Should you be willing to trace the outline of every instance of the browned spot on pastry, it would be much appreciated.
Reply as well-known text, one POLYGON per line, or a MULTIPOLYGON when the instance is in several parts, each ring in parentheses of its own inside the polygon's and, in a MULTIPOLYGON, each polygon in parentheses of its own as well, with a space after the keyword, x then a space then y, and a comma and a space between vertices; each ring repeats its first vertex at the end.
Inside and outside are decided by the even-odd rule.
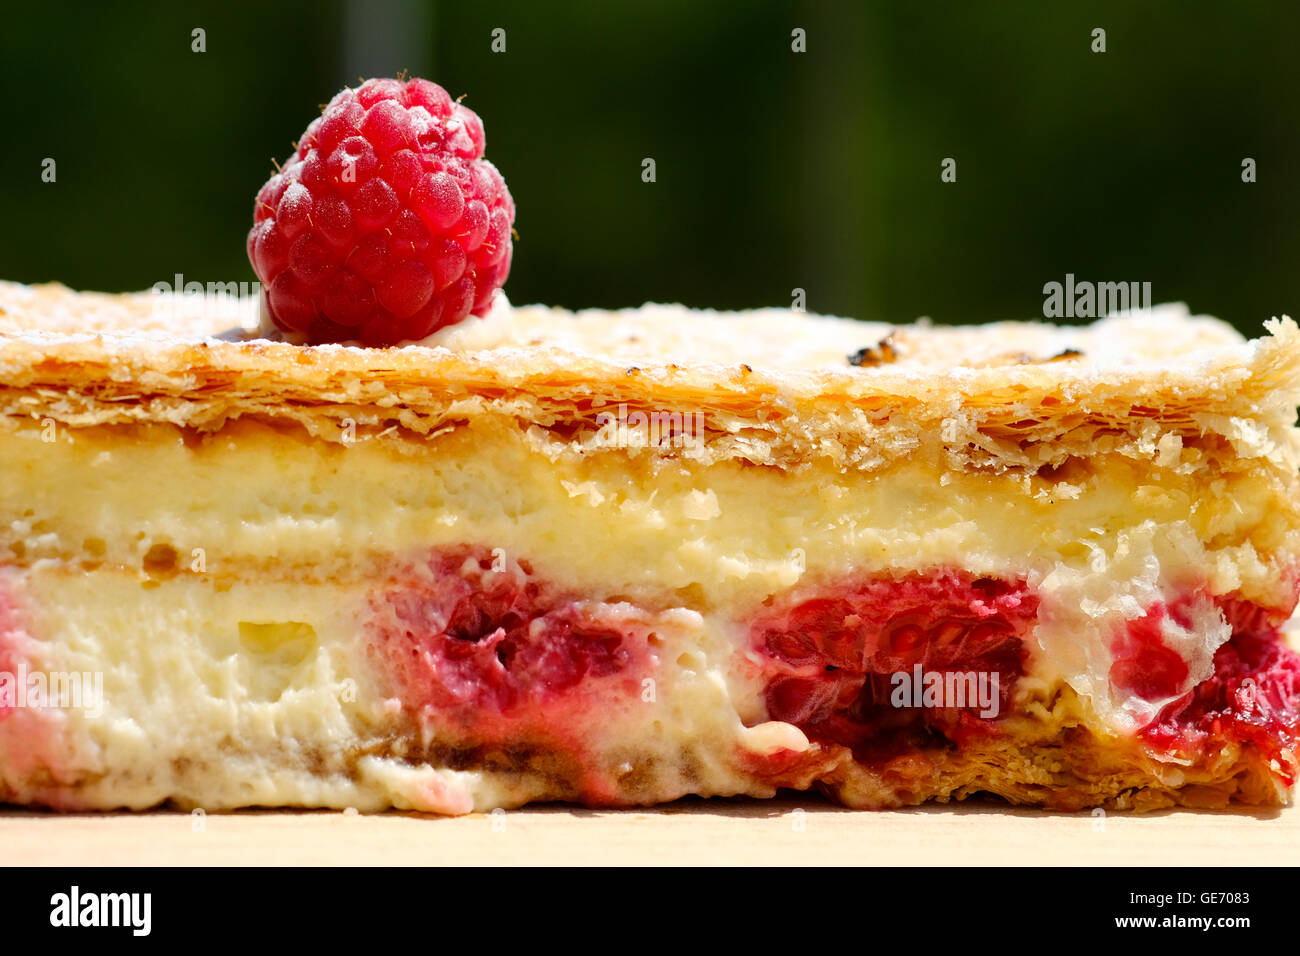
POLYGON ((971 367, 1000 367, 1010 365, 1044 364, 1081 357, 1084 353, 1078 349, 1068 347, 1055 354, 1047 357, 1036 357, 1032 354, 1024 351, 1012 351, 994 355, 984 360, 971 363, 971 367))
POLYGON ((883 338, 873 347, 864 347, 848 357, 849 364, 858 367, 872 367, 895 362, 900 355, 893 341, 895 334, 891 332, 883 338))
POLYGON ((577 757, 553 745, 521 741, 517 743, 496 745, 491 744, 463 745, 436 742, 421 754, 413 754, 405 759, 409 763, 439 767, 460 771, 474 771, 533 776, 546 782, 551 799, 575 799, 581 796, 579 784, 583 768, 577 757))
POLYGON ((1067 347, 1054 355, 1044 358, 1036 358, 1028 353, 1022 352, 1016 353, 1016 359, 1015 364, 1045 364, 1079 357, 1083 355, 1083 351, 1071 347, 1067 347))
POLYGON ((165 543, 158 543, 151 546, 143 559, 143 569, 150 575, 154 577, 169 577, 175 574, 177 570, 178 553, 174 547, 165 543))
POLYGON ((613 773, 622 792, 635 801, 639 795, 652 793, 657 780, 657 773, 654 759, 651 758, 645 762, 633 761, 621 765, 613 773))

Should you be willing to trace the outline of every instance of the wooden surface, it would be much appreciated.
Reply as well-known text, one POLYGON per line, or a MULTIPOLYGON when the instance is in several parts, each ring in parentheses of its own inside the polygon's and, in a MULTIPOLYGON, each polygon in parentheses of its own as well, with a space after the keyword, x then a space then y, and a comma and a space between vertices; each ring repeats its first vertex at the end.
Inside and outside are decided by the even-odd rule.
POLYGON ((653 810, 597 811, 551 806, 454 819, 395 813, 373 816, 334 812, 245 812, 196 818, 184 813, 60 815, 12 810, 0 812, 0 864, 113 865, 340 864, 379 865, 608 864, 858 864, 921 865, 948 864, 1255 865, 1300 863, 1300 811, 1293 807, 1278 811, 1193 812, 1171 811, 1142 815, 1053 814, 985 804, 877 813, 848 811, 799 795, 774 801, 688 800, 653 810))

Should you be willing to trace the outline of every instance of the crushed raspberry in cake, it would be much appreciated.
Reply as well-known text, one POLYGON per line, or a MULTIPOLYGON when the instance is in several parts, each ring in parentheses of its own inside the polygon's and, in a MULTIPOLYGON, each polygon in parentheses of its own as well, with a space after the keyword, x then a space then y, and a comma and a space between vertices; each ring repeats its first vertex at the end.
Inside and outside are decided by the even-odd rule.
POLYGON ((828 596, 788 598, 771 607, 753 627, 752 634, 769 676, 766 695, 769 717, 798 725, 813 740, 851 747, 856 760, 872 764, 929 743, 963 740, 969 734, 987 732, 992 722, 979 716, 975 707, 899 708, 890 703, 895 674, 913 674, 918 664, 925 672, 997 674, 998 712, 1006 710, 1027 654, 1022 640, 1036 618, 1037 600, 1022 583, 978 578, 949 570, 894 578, 876 575, 827 589, 828 596))
POLYGON ((16 603, 11 595, 8 573, 0 566, 0 681, 8 681, 10 693, 0 694, 0 720, 7 718, 16 708, 16 683, 20 676, 26 661, 24 646, 28 639, 19 619, 16 603))
MULTIPOLYGON (((13 577, 6 567, 0 565, 0 680, 6 683, 0 698, 0 752, 4 752, 7 772, 15 776, 39 775, 54 783, 72 778, 77 771, 69 759, 67 741, 62 729, 62 716, 57 707, 32 705, 20 706, 18 682, 40 668, 40 662, 33 660, 33 653, 40 645, 26 630, 23 611, 14 595, 13 577)), ((69 798, 53 791, 47 796, 51 805, 63 806, 69 798)), ((10 799, 0 774, 0 802, 10 799)))
POLYGON ((1232 637, 1215 652, 1213 674, 1177 700, 1166 706, 1153 724, 1143 730, 1144 740, 1157 751, 1205 756, 1224 741, 1255 746, 1274 763, 1281 779, 1290 787, 1298 777, 1297 745, 1300 741, 1300 657, 1284 644, 1279 628, 1288 613, 1268 610, 1234 596, 1217 600, 1232 630, 1232 637))
MULTIPOLYGON (((1180 653, 1166 644, 1162 631, 1162 623, 1168 614, 1163 604, 1157 604, 1147 610, 1146 614, 1129 622, 1111 648, 1114 659, 1109 675, 1111 683, 1118 689, 1130 692, 1145 700, 1155 701, 1175 695, 1184 685, 1189 675, 1189 666, 1180 653)), ((1190 621, 1183 619, 1183 626, 1190 626, 1190 621)), ((1179 617, 1176 612, 1170 616, 1179 617)))
POLYGON ((437 553, 402 580, 375 595, 371 655, 398 685, 404 705, 415 711, 468 722, 481 737, 517 719, 532 721, 540 715, 570 714, 584 706, 585 694, 603 686, 611 692, 639 695, 641 674, 652 663, 647 633, 629 612, 630 606, 575 600, 533 574, 527 562, 508 561, 483 549, 458 548, 437 553))

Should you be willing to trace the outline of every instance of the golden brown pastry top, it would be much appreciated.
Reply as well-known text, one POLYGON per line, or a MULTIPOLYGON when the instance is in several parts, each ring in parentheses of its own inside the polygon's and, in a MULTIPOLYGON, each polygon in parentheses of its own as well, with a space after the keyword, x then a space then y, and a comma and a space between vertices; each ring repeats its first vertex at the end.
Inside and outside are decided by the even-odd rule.
POLYGON ((772 309, 726 313, 653 305, 615 312, 500 306, 488 317, 445 330, 420 345, 382 349, 214 339, 216 334, 256 324, 256 301, 193 299, 165 294, 109 295, 73 292, 61 286, 0 283, 0 416, 53 418, 71 425, 161 421, 207 430, 244 414, 297 421, 320 437, 335 438, 345 418, 372 429, 398 428, 423 435, 478 415, 498 415, 579 440, 601 411, 618 407, 702 414, 710 438, 698 457, 738 457, 762 464, 790 465, 810 455, 827 456, 847 467, 875 468, 935 441, 966 466, 1033 467, 1103 448, 1138 456, 1155 455, 1161 438, 1173 432, 1185 446, 1217 437, 1237 455, 1294 469, 1300 460, 1294 421, 1300 398, 1300 331, 1289 317, 1267 323, 1269 335, 1246 343, 1230 326, 1175 305, 1113 316, 1084 327, 1012 321, 972 327, 890 326, 772 309))

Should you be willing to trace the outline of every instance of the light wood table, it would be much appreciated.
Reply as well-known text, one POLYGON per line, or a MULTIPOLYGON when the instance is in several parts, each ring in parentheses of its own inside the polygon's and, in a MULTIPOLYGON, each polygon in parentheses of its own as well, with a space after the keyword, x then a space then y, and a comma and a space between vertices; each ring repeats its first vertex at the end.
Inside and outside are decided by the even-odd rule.
POLYGON ((0 864, 116 865, 335 864, 386 865, 601 864, 876 864, 1292 865, 1300 863, 1300 810, 1213 812, 1168 811, 1143 815, 1056 814, 977 804, 876 813, 846 811, 807 795, 772 800, 688 800, 652 810, 594 811, 558 806, 532 807, 506 813, 449 818, 393 813, 371 817, 339 812, 245 812, 196 818, 180 812, 95 815, 60 815, 12 810, 0 812, 0 864))

